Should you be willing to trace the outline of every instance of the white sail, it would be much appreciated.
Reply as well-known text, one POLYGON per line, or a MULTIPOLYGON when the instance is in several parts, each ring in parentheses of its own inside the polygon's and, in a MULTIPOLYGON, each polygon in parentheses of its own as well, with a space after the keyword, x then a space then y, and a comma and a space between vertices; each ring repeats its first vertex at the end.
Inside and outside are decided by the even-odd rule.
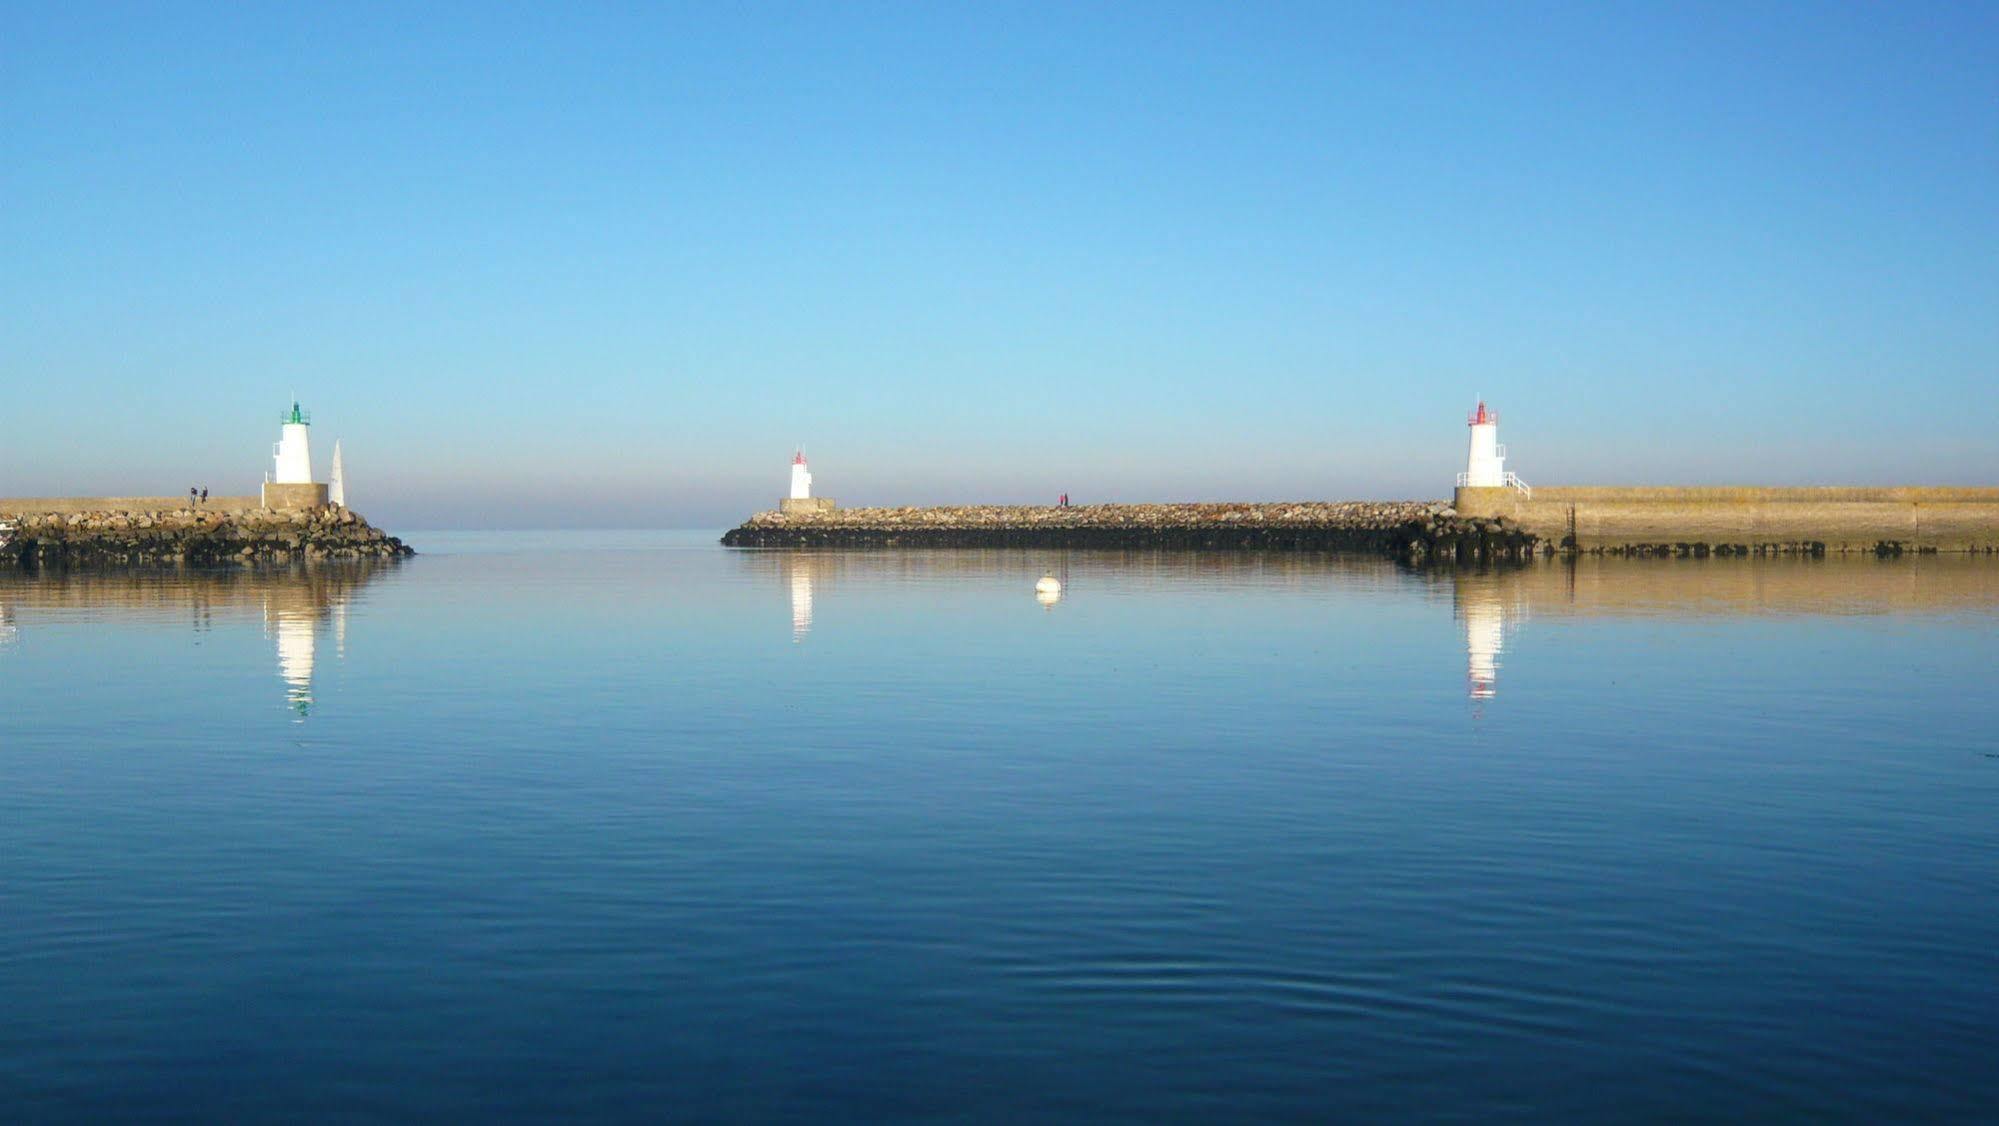
POLYGON ((328 490, 328 502, 335 506, 345 507, 346 503, 344 487, 344 469, 340 443, 336 441, 333 452, 328 490))

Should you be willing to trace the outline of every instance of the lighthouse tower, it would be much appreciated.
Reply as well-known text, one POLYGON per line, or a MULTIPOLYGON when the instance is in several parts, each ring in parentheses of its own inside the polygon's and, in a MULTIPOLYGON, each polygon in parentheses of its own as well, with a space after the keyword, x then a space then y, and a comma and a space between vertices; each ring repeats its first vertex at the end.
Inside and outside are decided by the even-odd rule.
POLYGON ((280 442, 275 448, 275 470, 271 481, 276 484, 310 484, 312 480, 309 440, 309 417, 295 400, 290 411, 283 419, 280 442))
POLYGON ((281 438, 274 449, 275 468, 263 487, 263 507, 276 509, 321 508, 329 502, 327 485, 314 483, 309 443, 310 418, 295 400, 290 410, 282 419, 281 438))
POLYGON ((779 511, 787 514, 804 515, 833 512, 838 506, 832 499, 811 496, 812 476, 803 451, 795 452, 792 462, 789 495, 779 500, 779 511))
POLYGON ((811 476, 803 450, 795 453, 791 469, 790 500, 806 500, 810 498, 811 476))
POLYGON ((1483 488, 1510 487, 1526 491, 1526 485, 1516 475, 1505 470, 1506 448, 1497 442, 1498 413, 1488 409, 1486 402, 1480 401, 1475 412, 1468 417, 1470 436, 1466 471, 1458 476, 1458 487, 1483 488))

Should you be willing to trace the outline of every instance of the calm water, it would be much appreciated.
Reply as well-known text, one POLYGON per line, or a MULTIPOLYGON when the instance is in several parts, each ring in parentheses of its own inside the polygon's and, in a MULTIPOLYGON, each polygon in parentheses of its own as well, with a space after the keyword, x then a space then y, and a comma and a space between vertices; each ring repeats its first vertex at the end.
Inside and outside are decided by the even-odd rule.
POLYGON ((1021 1120, 1766 1117, 1988 1119, 1999 1115, 1999 565, 1988 561, 1611 563, 1458 577, 1310 557, 1013 553, 729 553, 700 535, 412 536, 429 553, 397 568, 288 576, 0 576, 0 1106, 17 1119, 409 1116, 1021 1120), (1066 596, 1044 607, 1031 589, 1045 569, 1067 577, 1066 596))

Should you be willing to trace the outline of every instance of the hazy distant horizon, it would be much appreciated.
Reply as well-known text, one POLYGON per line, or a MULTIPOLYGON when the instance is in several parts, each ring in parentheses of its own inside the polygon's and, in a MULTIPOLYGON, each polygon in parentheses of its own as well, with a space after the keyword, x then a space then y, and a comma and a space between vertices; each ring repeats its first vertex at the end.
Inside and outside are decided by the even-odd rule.
POLYGON ((1464 415, 1482 394, 1499 409, 1513 470, 1541 483, 1987 484, 1999 479, 1985 416, 1999 376, 1999 145, 1998 11, 1970 8, 1547 10, 1215 6, 1171 11, 1035 9, 576 12, 353 8, 338 13, 64 7, 16 11, 0 56, 0 248, 0 495, 254 490, 292 395, 314 412, 318 464, 343 440, 354 507, 393 527, 721 527, 774 502, 796 445, 812 456, 820 490, 849 504, 1445 497, 1461 465, 1464 415))

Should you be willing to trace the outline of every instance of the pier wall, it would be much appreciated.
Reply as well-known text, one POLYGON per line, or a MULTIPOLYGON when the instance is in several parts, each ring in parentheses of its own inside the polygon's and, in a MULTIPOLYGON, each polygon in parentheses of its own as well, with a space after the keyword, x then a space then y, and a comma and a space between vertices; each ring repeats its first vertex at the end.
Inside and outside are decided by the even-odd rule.
POLYGON ((1427 562, 1477 562, 1523 557, 1537 548, 1531 538, 1493 522, 1460 520, 1438 502, 1294 502, 1282 503, 1109 504, 1081 506, 960 506, 915 508, 799 509, 758 513, 723 537, 725 546, 773 548, 1059 548, 1099 550, 1285 550, 1363 554, 1427 562))
POLYGON ((328 504, 330 485, 322 483, 291 483, 287 484, 267 483, 262 486, 262 507, 276 510, 313 509, 325 508, 328 504))
POLYGON ((1560 545, 1573 529, 1578 551, 1618 551, 1654 545, 1699 545, 1704 549, 1747 547, 1754 550, 1873 552, 1887 545, 1895 550, 1999 552, 1999 487, 1535 487, 1530 495, 1508 488, 1458 488, 1455 495, 1455 510, 1462 518, 1504 518, 1547 543, 1560 545))
MULTIPOLYGON (((155 497, 78 497, 0 498, 0 515, 9 517, 36 514, 74 514, 112 512, 141 513, 161 513, 187 510, 191 506, 185 494, 177 496, 155 497)), ((199 511, 225 513, 246 512, 261 507, 261 498, 256 496, 212 496, 199 507, 199 511)))
POLYGON ((45 510, 10 516, 12 527, 0 544, 0 566, 48 566, 238 564, 332 559, 397 558, 413 553, 400 540, 379 530, 350 509, 330 507, 279 511, 251 506, 233 513, 213 507, 190 511, 183 500, 179 508, 149 511, 138 507, 76 512, 45 510))

